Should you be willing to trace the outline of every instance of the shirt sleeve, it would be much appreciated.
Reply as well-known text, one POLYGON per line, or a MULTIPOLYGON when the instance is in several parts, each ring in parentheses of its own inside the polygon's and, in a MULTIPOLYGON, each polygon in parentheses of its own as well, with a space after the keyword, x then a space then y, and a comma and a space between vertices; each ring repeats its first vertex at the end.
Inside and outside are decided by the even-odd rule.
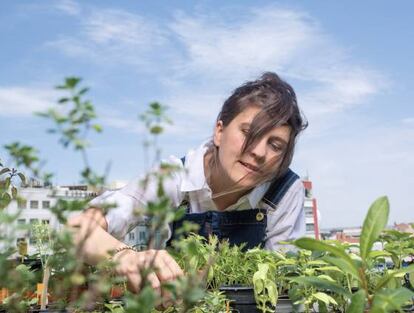
MULTIPOLYGON (((144 177, 139 177, 131 181, 124 187, 118 190, 105 192, 96 198, 89 202, 89 206, 103 208, 108 207, 105 216, 109 233, 118 239, 123 239, 125 235, 141 221, 145 219, 143 208, 150 202, 155 202, 157 199, 158 180, 154 176, 150 174, 144 177)), ((163 187, 166 194, 170 199, 173 206, 178 206, 182 199, 180 188, 182 176, 182 171, 178 171, 163 180, 163 187)), ((169 161, 169 164, 183 167, 181 160, 172 156, 169 161)))
POLYGON ((306 231, 306 227, 304 207, 305 190, 302 182, 299 178, 292 185, 281 200, 276 210, 268 212, 265 244, 265 248, 269 250, 289 250, 293 247, 285 244, 280 244, 280 241, 288 241, 296 239, 305 235, 306 231))

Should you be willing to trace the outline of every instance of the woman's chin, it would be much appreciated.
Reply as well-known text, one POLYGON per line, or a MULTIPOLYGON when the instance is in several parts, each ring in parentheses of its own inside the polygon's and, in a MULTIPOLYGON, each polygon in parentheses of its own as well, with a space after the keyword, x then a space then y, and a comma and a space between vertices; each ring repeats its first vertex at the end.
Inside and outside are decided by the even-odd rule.
POLYGON ((257 175, 247 175, 249 176, 244 176, 240 178, 239 179, 235 184, 239 187, 245 189, 250 189, 255 187, 259 183, 260 179, 257 175))

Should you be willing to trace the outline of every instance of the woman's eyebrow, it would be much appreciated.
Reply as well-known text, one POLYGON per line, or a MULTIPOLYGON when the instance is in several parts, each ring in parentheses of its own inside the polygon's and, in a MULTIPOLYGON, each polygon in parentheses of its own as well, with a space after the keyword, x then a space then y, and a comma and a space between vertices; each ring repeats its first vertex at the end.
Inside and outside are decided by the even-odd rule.
POLYGON ((244 122, 239 125, 242 127, 250 127, 251 125, 251 123, 245 122, 244 122))

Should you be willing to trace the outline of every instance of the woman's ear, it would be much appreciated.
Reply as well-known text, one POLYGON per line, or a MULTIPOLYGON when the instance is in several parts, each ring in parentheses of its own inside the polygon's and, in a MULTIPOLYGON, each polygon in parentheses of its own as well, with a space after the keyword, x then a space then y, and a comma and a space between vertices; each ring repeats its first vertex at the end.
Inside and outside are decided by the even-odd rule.
POLYGON ((222 133, 224 128, 223 123, 220 119, 219 121, 217 121, 214 131, 213 141, 215 146, 218 147, 220 146, 222 133))

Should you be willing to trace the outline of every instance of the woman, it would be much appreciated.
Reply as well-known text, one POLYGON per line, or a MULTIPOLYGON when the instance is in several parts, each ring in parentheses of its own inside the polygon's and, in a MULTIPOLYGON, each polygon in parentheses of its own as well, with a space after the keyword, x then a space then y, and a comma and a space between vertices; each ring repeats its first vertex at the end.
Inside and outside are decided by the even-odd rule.
MULTIPOLYGON (((275 250, 279 248, 279 242, 294 239, 303 235, 305 231, 305 224, 303 208, 304 194, 303 186, 297 175, 289 169, 297 136, 307 125, 301 115, 293 88, 273 73, 265 73, 258 80, 247 83, 238 88, 234 92, 225 102, 217 119, 212 140, 191 151, 182 159, 172 157, 170 162, 185 168, 165 182, 164 189, 174 205, 187 204, 187 211, 183 219, 171 225, 170 239, 175 237, 175 231, 185 219, 199 224, 201 235, 216 234, 220 238, 229 240, 231 244, 245 244, 246 248, 261 245, 268 249, 275 250)), ((118 274, 126 276, 130 289, 137 292, 140 285, 139 269, 151 262, 160 270, 148 277, 154 288, 159 289, 162 282, 174 279, 183 274, 180 268, 165 250, 134 251, 116 238, 122 238, 137 221, 133 211, 157 197, 155 181, 144 188, 135 181, 118 191, 104 194, 91 202, 91 207, 79 216, 71 219, 69 225, 77 227, 76 238, 78 242, 83 241, 82 250, 88 263, 94 264, 108 257, 111 251, 115 251, 113 258, 118 264, 116 268, 118 274), (106 203, 116 203, 116 207, 111 209, 105 216, 101 208, 106 203)))

